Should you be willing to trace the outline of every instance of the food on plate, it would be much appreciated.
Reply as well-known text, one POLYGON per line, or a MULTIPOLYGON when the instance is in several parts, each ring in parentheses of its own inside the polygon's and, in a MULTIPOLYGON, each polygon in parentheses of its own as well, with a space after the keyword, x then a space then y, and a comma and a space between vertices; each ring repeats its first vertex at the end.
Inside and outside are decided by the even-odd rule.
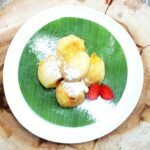
POLYGON ((110 100, 114 98, 114 94, 109 86, 102 84, 101 84, 104 78, 105 74, 105 68, 104 61, 98 55, 94 53, 89 56, 85 49, 84 41, 81 39, 73 35, 69 35, 69 36, 64 37, 58 41, 56 52, 56 55, 50 55, 46 58, 40 61, 38 65, 38 78, 42 85, 46 88, 56 88, 56 95, 57 101, 61 107, 73 107, 77 106, 83 102, 85 98, 85 94, 88 99, 93 100, 97 99, 100 95, 103 99, 110 100))
POLYGON ((89 85, 90 85, 94 83, 98 83, 102 82, 105 76, 105 67, 104 62, 97 54, 93 53, 92 55, 91 53, 90 59, 90 63, 89 70, 85 78, 86 79, 84 79, 88 86, 89 85))
POLYGON ((59 81, 62 77, 61 73, 60 72, 60 67, 62 63, 62 61, 60 57, 53 55, 48 56, 46 59, 40 61, 38 65, 38 78, 42 85, 46 88, 51 88, 56 87, 59 81))
POLYGON ((65 107, 73 107, 78 105, 82 103, 85 97, 85 92, 89 91, 88 90, 88 87, 86 86, 84 82, 81 81, 77 82, 71 82, 61 81, 57 87, 56 88, 56 94, 57 100, 60 105, 60 106, 65 107))
POLYGON ((78 81, 85 77, 87 75, 89 68, 90 60, 88 54, 86 52, 78 51, 79 52, 72 53, 72 52, 67 56, 64 58, 64 62, 62 67, 61 70, 63 78, 68 81, 78 81))
POLYGON ((81 39, 73 35, 69 35, 69 36, 64 37, 59 40, 57 46, 57 54, 62 56, 64 57, 68 55, 68 53, 74 53, 78 51, 85 51, 85 49, 84 40, 81 39))

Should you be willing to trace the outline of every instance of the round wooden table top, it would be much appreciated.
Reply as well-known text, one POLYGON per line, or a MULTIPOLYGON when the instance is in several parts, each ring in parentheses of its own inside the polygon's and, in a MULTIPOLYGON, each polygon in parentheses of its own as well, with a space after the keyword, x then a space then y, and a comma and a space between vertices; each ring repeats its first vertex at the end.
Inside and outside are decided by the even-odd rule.
POLYGON ((0 149, 3 150, 34 150, 45 150, 49 149, 56 150, 54 149, 63 150, 79 150, 83 149, 92 150, 120 150, 118 149, 127 150, 148 150, 150 146, 150 26, 149 28, 150 20, 150 7, 142 1, 138 0, 106 0, 108 1, 100 0, 62 0, 64 1, 56 0, 43 0, 45 1, 37 0, 26 0, 22 1, 18 0, 12 0, 7 4, 0 8, 0 149), (4 94, 3 85, 2 80, 3 82, 3 66, 6 53, 11 41, 18 30, 23 23, 29 18, 40 11, 60 5, 73 5, 86 6, 97 10, 106 14, 114 19, 124 27, 134 40, 141 56, 143 62, 144 70, 144 83, 142 92, 138 103, 136 107, 132 113, 124 123, 119 127, 115 130, 109 134, 99 139, 92 141, 84 143, 76 144, 65 144, 55 143, 48 141, 42 139, 32 134, 22 127, 14 117, 11 112, 9 108, 4 94))

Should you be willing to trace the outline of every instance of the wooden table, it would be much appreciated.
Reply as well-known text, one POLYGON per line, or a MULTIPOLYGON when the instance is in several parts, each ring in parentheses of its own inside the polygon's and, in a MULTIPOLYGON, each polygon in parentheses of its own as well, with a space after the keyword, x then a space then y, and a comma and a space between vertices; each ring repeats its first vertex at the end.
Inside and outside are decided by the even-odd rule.
POLYGON ((45 150, 49 149, 56 150, 54 149, 63 150, 77 150, 75 149, 83 150, 85 149, 90 150, 94 149, 95 150, 149 150, 150 148, 150 8, 141 1, 139 0, 115 0, 110 4, 106 4, 104 0, 37 0, 13 0, 8 4, 4 6, 6 7, 0 9, 0 150, 45 150), (60 144, 46 141, 35 136, 30 133, 20 125, 17 121, 13 116, 7 104, 4 94, 2 80, 3 65, 6 52, 12 39, 19 28, 27 19, 40 11, 56 6, 65 4, 68 5, 78 5, 90 7, 102 12, 110 16, 120 23, 128 32, 134 40, 139 50, 139 52, 143 61, 144 69, 144 83, 142 93, 138 103, 132 114, 130 116, 121 126, 111 133, 99 139, 85 143, 68 145, 66 144, 60 144))

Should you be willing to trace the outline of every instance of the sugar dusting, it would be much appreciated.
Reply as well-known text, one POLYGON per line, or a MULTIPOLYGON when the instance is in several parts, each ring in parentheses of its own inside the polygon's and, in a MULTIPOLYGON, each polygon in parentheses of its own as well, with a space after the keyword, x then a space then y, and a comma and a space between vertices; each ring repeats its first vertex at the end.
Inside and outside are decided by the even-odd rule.
POLYGON ((88 92, 88 87, 85 85, 84 81, 80 81, 78 82, 63 82, 63 87, 66 92, 67 92, 70 97, 74 97, 78 96, 81 92, 88 92))
POLYGON ((97 121, 103 120, 106 116, 107 113, 107 115, 112 113, 113 111, 114 113, 114 110, 116 106, 117 105, 114 105, 112 101, 108 101, 104 100, 99 96, 96 100, 91 100, 93 101, 86 99, 85 100, 82 104, 77 107, 78 109, 86 111, 84 110, 86 110, 92 118, 93 118, 97 121))
POLYGON ((55 55, 56 53, 56 46, 58 39, 57 37, 52 37, 45 35, 41 36, 43 35, 37 35, 29 44, 30 52, 35 53, 38 59, 39 60, 40 60, 46 57, 51 54, 51 55, 55 55))
POLYGON ((72 66, 64 65, 64 68, 63 66, 65 77, 70 81, 71 81, 78 78, 80 75, 80 73, 78 69, 72 66))
POLYGON ((53 77, 57 78, 55 79, 60 79, 62 76, 60 72, 60 69, 59 69, 61 65, 61 63, 60 59, 56 56, 52 56, 48 58, 47 57, 45 64, 46 62, 46 68, 45 69, 47 72, 47 74, 52 75, 53 75, 53 77))

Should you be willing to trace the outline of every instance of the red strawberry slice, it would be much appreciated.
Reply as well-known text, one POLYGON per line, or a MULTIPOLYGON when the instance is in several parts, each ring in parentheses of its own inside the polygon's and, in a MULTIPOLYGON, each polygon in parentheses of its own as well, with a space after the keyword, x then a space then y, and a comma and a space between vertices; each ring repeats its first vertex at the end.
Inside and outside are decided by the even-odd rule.
POLYGON ((96 83, 94 84, 92 84, 89 88, 89 90, 87 94, 87 98, 91 100, 93 100, 97 99, 98 95, 99 97, 100 89, 100 85, 96 83))
POLYGON ((100 86, 100 92, 99 93, 102 98, 106 100, 112 100, 114 98, 114 94, 112 90, 108 85, 103 84, 101 85, 100 86))

